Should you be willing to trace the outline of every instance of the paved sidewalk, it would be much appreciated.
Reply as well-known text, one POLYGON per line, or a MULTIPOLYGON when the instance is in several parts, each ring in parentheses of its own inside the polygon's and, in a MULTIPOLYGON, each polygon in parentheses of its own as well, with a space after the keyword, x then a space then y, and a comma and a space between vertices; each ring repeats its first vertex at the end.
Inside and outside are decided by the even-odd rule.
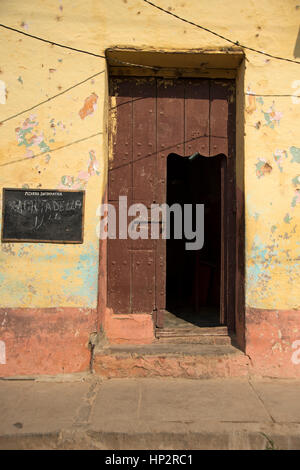
POLYGON ((95 375, 76 375, 26 380, 0 380, 0 449, 107 449, 111 450, 140 449, 160 450, 197 449, 300 449, 300 380, 274 379, 249 379, 244 378, 196 380, 184 379, 119 379, 103 380, 95 375))

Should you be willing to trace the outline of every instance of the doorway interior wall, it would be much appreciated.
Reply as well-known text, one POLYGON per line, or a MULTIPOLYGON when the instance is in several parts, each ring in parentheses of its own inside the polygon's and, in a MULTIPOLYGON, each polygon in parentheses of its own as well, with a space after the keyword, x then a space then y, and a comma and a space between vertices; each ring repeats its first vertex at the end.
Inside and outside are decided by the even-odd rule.
MULTIPOLYGON (((170 185, 170 159, 173 154, 186 163, 189 156, 198 153, 199 157, 189 168, 188 186, 195 188, 206 185, 207 205, 209 198, 215 200, 220 218, 219 227, 216 218, 209 219, 217 232, 213 237, 213 244, 219 243, 219 266, 214 271, 216 279, 219 275, 219 281, 208 289, 216 289, 216 293, 208 292, 209 300, 216 300, 220 323, 227 325, 233 332, 235 325, 236 219, 235 154, 235 79, 227 79, 141 77, 111 76, 109 83, 110 106, 115 118, 109 134, 113 157, 109 162, 108 175, 108 203, 113 204, 118 214, 119 196, 127 196, 128 206, 134 203, 142 203, 150 209, 152 203, 162 204, 167 202, 170 185)), ((175 263, 177 271, 182 273, 184 278, 186 269, 192 271, 193 261, 180 261, 180 253, 169 249, 169 262, 167 240, 151 240, 149 223, 149 240, 108 239, 107 246, 107 306, 117 314, 150 313, 156 327, 163 327, 165 312, 172 297, 170 285, 171 264, 175 263)), ((185 276, 191 279, 194 291, 188 299, 188 288, 182 298, 182 303, 198 304, 204 296, 203 279, 195 288, 196 269, 199 282, 205 274, 205 261, 207 268, 216 260, 208 259, 195 264, 199 267, 185 276)), ((198 252, 190 252, 189 257, 200 258, 198 252)), ((202 195, 198 189, 198 199, 202 195)), ((198 203, 206 202, 197 199, 198 203)), ((209 240, 209 234, 204 236, 209 240)))

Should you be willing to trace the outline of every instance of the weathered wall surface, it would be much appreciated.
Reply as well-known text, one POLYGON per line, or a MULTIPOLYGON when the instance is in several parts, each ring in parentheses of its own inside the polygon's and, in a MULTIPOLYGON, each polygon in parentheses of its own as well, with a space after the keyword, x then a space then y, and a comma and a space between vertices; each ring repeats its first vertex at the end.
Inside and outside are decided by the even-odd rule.
MULTIPOLYGON (((107 77, 105 60, 45 43, 1 28, 0 105, 1 118, 0 135, 0 187, 86 189, 86 205, 84 239, 83 245, 32 244, 28 243, 0 244, 0 340, 4 342, 5 351, 0 362, 0 375, 10 375, 84 370, 89 364, 88 335, 98 327, 97 307, 98 289, 99 244, 96 233, 96 211, 105 190, 107 153, 107 77), (55 95, 59 96, 19 115, 23 111, 55 95)), ((284 376, 284 369, 293 375, 300 375, 300 364, 292 360, 296 342, 300 337, 299 258, 300 147, 299 134, 300 106, 300 64, 277 60, 245 49, 245 67, 239 78, 239 109, 237 113, 237 178, 241 200, 245 194, 246 261, 246 351, 261 372, 267 359, 269 373, 284 376)), ((102 55, 108 47, 122 46, 156 50, 220 49, 231 45, 224 40, 155 9, 141 0, 88 0, 84 2, 27 0, 2 0, 0 7, 2 23, 45 39, 102 55)), ((296 0, 228 1, 211 1, 157 0, 157 4, 166 9, 244 45, 286 58, 296 59, 300 9, 296 0)), ((111 337, 115 339, 116 331, 110 325, 111 337)))

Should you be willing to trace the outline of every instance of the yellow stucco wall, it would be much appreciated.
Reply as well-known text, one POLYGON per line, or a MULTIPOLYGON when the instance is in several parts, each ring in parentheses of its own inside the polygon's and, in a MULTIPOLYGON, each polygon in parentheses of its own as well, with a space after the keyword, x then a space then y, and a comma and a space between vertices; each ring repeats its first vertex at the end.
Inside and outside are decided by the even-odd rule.
MULTIPOLYGON (((105 186, 105 173, 107 158, 106 112, 107 77, 105 60, 55 46, 0 28, 1 38, 0 111, 1 121, 55 95, 99 72, 105 72, 38 107, 0 125, 0 187, 61 188, 86 188, 86 208, 84 241, 83 245, 15 244, 2 244, 0 254, 0 301, 2 307, 45 307, 58 306, 95 307, 97 300, 98 250, 96 210, 105 186)), ((300 144, 300 99, 290 96, 261 97, 257 95, 290 95, 300 93, 300 65, 274 59, 245 49, 245 68, 239 91, 244 101, 244 113, 238 113, 240 139, 237 146, 238 182, 244 172, 246 211, 246 302, 250 307, 277 309, 299 308, 299 234, 300 144), (256 93, 257 97, 243 96, 243 91, 256 93), (243 143, 240 135, 245 132, 243 143)), ((88 0, 81 2, 66 0, 2 0, 0 4, 1 23, 49 40, 102 55, 108 47, 121 46, 149 49, 184 50, 199 48, 217 49, 230 46, 226 41, 155 9, 141 0, 88 0)), ((276 55, 293 59, 299 24, 300 8, 296 0, 227 1, 179 0, 155 0, 157 4, 166 9, 242 44, 276 55)))

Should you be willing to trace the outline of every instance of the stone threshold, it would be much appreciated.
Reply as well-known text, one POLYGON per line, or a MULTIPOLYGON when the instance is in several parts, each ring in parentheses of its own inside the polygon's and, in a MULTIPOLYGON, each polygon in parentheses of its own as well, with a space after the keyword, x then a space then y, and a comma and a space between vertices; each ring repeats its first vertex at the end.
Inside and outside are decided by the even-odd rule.
POLYGON ((190 327, 192 328, 186 327, 160 328, 156 328, 155 335, 158 342, 163 343, 188 343, 188 344, 192 343, 218 345, 231 345, 231 338, 228 332, 227 326, 201 327, 190 327))

